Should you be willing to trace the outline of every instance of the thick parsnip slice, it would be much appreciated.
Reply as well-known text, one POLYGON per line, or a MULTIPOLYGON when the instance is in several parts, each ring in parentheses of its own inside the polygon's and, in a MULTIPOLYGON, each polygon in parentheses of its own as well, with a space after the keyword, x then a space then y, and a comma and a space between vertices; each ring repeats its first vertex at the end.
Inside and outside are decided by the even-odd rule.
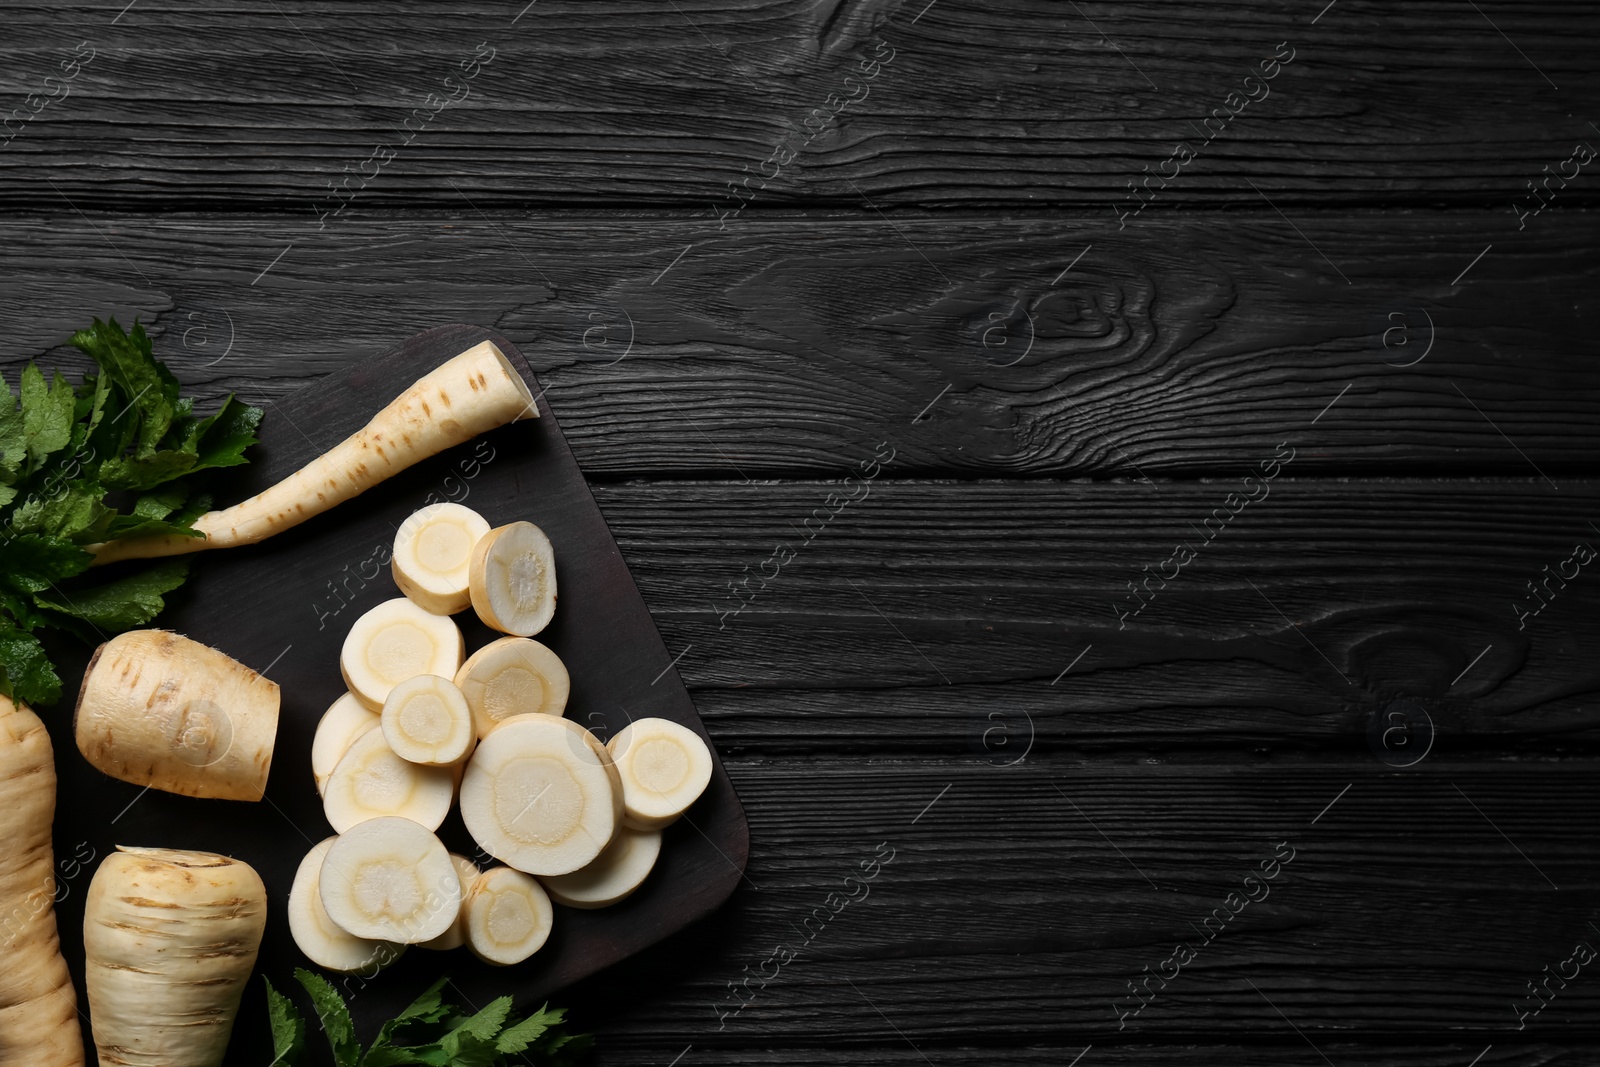
POLYGON ((470 576, 472 606, 481 620, 493 629, 518 636, 530 637, 539 633, 547 626, 555 611, 557 599, 557 583, 553 548, 548 538, 540 528, 529 522, 515 522, 495 529, 479 542, 473 553, 470 576))
POLYGON ((340 667, 349 689, 366 708, 378 713, 394 685, 423 673, 452 678, 461 665, 465 646, 461 632, 450 618, 430 613, 403 597, 384 601, 357 619, 341 648, 340 667))
POLYGON ((582 726, 557 716, 533 714, 514 717, 501 723, 479 745, 468 764, 460 788, 462 818, 473 837, 487 853, 530 875, 567 875, 591 862, 609 843, 618 828, 622 810, 621 786, 607 750, 582 726))
POLYGON ((383 735, 394 752, 412 763, 433 766, 447 766, 463 760, 471 751, 477 740, 472 714, 462 693, 449 679, 429 674, 407 679, 394 687, 385 702, 381 717, 383 735))
MULTIPOLYGON (((0 696, 0 811, 3 815, 6 862, 0 865, 0 1063, 10 1067, 82 1067, 85 1063, 75 988, 60 947, 55 909, 58 885, 51 838, 58 789, 51 740, 42 721, 26 706, 0 696)), ((85 858, 80 851, 77 858, 60 860, 69 881, 85 858)))
POLYGON ((712 761, 708 746, 696 733, 677 723, 662 718, 647 718, 634 721, 612 738, 608 746, 622 782, 626 825, 641 829, 658 829, 672 823, 702 794, 709 782, 712 770, 712 761))
POLYGON ((324 714, 315 733, 311 752, 313 773, 319 795, 324 794, 327 780, 356 739, 380 725, 380 716, 367 709, 351 694, 347 692, 335 701, 324 714))
POLYGON ((477 734, 480 739, 502 721, 519 714, 537 713, 563 715, 570 692, 570 677, 560 658, 542 643, 527 638, 505 637, 484 646, 467 659, 455 676, 455 683, 465 697, 472 713, 477 734))
POLYGON ((552 929, 554 916, 549 897, 534 878, 522 872, 502 867, 483 872, 472 885, 463 907, 468 947, 477 957, 491 964, 506 966, 524 962, 544 945, 552 929))
POLYGON ((422 943, 418 947, 429 950, 448 951, 459 947, 465 943, 465 898, 481 871, 470 858, 451 853, 451 858, 456 867, 461 887, 463 905, 450 929, 435 939, 422 943))
POLYGON ((429 941, 446 933, 459 915, 462 897, 458 872, 445 847, 432 832, 406 818, 386 817, 363 822, 337 837, 326 855, 319 878, 319 893, 328 915, 336 925, 356 937, 408 945, 429 941))
POLYGON ((359 494, 428 457, 504 424, 538 416, 535 398, 519 372, 493 342, 483 340, 416 381, 356 433, 267 490, 232 507, 200 516, 192 527, 205 537, 151 536, 91 546, 97 565, 122 559, 158 557, 255 543, 307 520, 359 494))
POLYGON ((75 737, 81 753, 100 771, 123 781, 193 797, 257 801, 264 795, 276 739, 280 698, 278 685, 221 652, 176 633, 160 630, 136 630, 117 635, 98 648, 83 679, 75 714, 75 737))
POLYGON ((391 749, 381 729, 367 732, 353 744, 329 778, 323 797, 326 817, 336 832, 343 834, 361 822, 390 815, 406 818, 429 830, 436 830, 446 819, 453 799, 456 779, 453 768, 421 765, 403 759, 391 749))
POLYGON ((606 849, 589 865, 568 875, 545 877, 540 880, 554 901, 576 908, 593 909, 616 904, 630 896, 646 879, 660 855, 662 834, 657 830, 636 830, 623 826, 606 849))
POLYGON ((91 881, 85 900, 84 936, 89 1013, 100 1064, 148 1067, 218 1067, 223 1063, 237 1009, 254 967, 267 919, 266 891, 259 875, 247 864, 218 854, 163 849, 123 848, 105 858, 91 881))
POLYGON ((396 584, 406 596, 431 613, 450 616, 470 607, 470 575, 472 555, 477 545, 490 531, 489 523, 473 510, 455 503, 439 503, 424 507, 411 515, 397 530, 391 566, 396 584))
POLYGON ((357 938, 337 926, 328 915, 321 901, 319 886, 321 871, 328 852, 337 838, 331 836, 317 845, 305 856, 297 870, 288 901, 288 917, 291 936, 304 955, 319 968, 342 973, 363 972, 374 973, 399 958, 406 946, 383 941, 357 938))

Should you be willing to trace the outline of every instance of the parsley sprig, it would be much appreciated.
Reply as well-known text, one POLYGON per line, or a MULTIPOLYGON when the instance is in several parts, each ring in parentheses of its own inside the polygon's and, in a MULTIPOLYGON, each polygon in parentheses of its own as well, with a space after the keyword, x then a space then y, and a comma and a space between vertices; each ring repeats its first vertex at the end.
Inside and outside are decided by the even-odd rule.
POLYGON ((263 412, 229 396, 216 414, 199 419, 170 371, 153 356, 151 341, 137 321, 131 332, 97 319, 69 341, 92 358, 98 369, 75 388, 58 372, 49 379, 34 363, 24 367, 17 392, 0 376, 0 694, 37 705, 58 701, 63 685, 37 635, 46 630, 63 630, 91 643, 150 622, 164 606, 163 596, 182 585, 190 570, 186 560, 170 558, 101 582, 86 577, 93 557, 85 546, 113 539, 159 534, 198 536, 191 524, 212 505, 196 476, 207 470, 244 464, 263 412))
MULTIPOLYGON (((493 1067, 511 1062, 508 1057, 541 1067, 561 1067, 576 1062, 576 1055, 592 1043, 591 1036, 563 1033, 564 1010, 544 1007, 524 1018, 513 1020, 511 997, 498 998, 479 1011, 470 1014, 441 998, 448 979, 442 977, 397 1016, 383 1025, 371 1046, 363 1051, 355 1035, 353 1022, 345 1001, 327 980, 300 967, 294 976, 309 995, 339 1067, 399 1067, 403 1065, 431 1065, 435 1067, 493 1067)), ((265 979, 274 1046, 270 1067, 306 1067, 306 1022, 290 999, 279 992, 265 979)))

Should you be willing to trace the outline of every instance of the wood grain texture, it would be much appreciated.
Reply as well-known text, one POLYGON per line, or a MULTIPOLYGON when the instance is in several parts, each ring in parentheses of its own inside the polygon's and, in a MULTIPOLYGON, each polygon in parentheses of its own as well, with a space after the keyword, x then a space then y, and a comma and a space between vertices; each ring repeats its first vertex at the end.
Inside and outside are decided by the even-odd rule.
POLYGON ((0 282, 18 297, 0 307, 0 368, 50 352, 93 312, 155 321, 159 353, 203 396, 234 388, 252 400, 274 400, 310 377, 380 353, 398 336, 450 320, 495 325, 527 352, 589 477, 707 475, 728 478, 848 471, 885 439, 898 450, 888 475, 1080 475, 1135 478, 1243 473, 1291 441, 1295 475, 1426 473, 1566 476, 1600 473, 1600 372, 1590 357, 1596 305, 1572 293, 1596 282, 1600 222, 1576 212, 1506 243, 1477 216, 1342 213, 1305 217, 1294 227, 1275 214, 1225 213, 1172 220, 1144 217, 1120 232, 1097 216, 1036 220, 816 217, 749 223, 709 243, 695 223, 671 215, 550 217, 534 220, 404 217, 347 224, 310 239, 270 218, 89 220, 72 215, 0 226, 0 282))
MULTIPOLYGON (((997 1062, 1014 1046, 1071 1049, 1145 1040, 1298 1041, 1285 1016, 1316 1042, 1401 1035, 1471 1045, 1460 1066, 1491 1042, 1506 1056, 1524 1042, 1592 1040, 1600 988, 1584 971, 1520 1030, 1514 1005, 1581 940, 1595 947, 1596 850, 1587 829, 1600 813, 1593 763, 1427 762, 1400 773, 1370 761, 1337 758, 1182 768, 1161 760, 1045 758, 1002 769, 948 760, 828 757, 816 760, 733 759, 728 764, 750 817, 754 845, 747 883, 717 917, 569 992, 573 1005, 606 1016, 608 1056, 649 1047, 665 1062, 686 1046, 903 1049, 897 1029, 924 1049, 986 1045, 997 1062), (1121 1031, 1115 1001, 1133 1001, 1126 984, 1166 959, 1181 941, 1197 956, 1121 1031), (1243 907, 1218 936, 1197 928, 1271 856, 1291 851, 1263 900, 1243 907), (894 855, 865 888, 842 881, 884 844, 894 855), (777 946, 797 951, 773 976, 777 946), (831 892, 858 898, 841 907, 831 892)), ((1318 1062, 1305 1045, 1281 1062, 1318 1062)))
POLYGON ((1072 7, 1036 0, 993 6, 911 0, 713 0, 667 6, 582 0, 455 4, 448 13, 416 0, 388 5, 379 20, 362 3, 289 0, 244 12, 144 0, 133 6, 12 4, 0 56, 9 75, 7 112, 33 93, 58 95, 0 153, 0 199, 10 211, 58 204, 63 195, 85 207, 272 208, 312 221, 317 203, 385 143, 399 151, 358 193, 365 205, 422 205, 679 204, 706 215, 785 144, 794 158, 756 193, 755 208, 827 201, 857 205, 1094 204, 1108 210, 1182 141, 1201 144, 1200 126, 1283 41, 1296 57, 1167 190, 1169 203, 1261 203, 1257 187, 1279 203, 1475 204, 1501 211, 1591 131, 1580 110, 1600 85, 1591 57, 1600 29, 1592 6, 1571 0, 1393 5, 1345 0, 1329 13, 1255 0, 1203 5, 1146 2, 1072 7), (433 93, 460 98, 405 144, 395 130, 433 93), (445 81, 481 41, 497 51, 465 95, 445 81), (82 41, 96 53, 65 91, 43 82, 82 41), (894 54, 875 77, 846 84, 883 41, 894 54), (803 125, 816 108, 842 108, 814 134, 803 125))

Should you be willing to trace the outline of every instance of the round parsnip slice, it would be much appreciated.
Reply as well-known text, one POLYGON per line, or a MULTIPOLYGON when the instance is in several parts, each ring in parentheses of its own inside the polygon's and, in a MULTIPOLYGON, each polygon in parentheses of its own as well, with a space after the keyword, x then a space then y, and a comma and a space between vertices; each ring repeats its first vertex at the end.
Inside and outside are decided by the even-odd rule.
POLYGON ((361 822, 387 816, 404 817, 428 830, 437 830, 448 814, 455 791, 455 773, 451 767, 424 766, 403 759, 391 749, 381 729, 369 731, 356 741, 337 765, 326 786, 323 799, 326 817, 336 832, 343 834, 361 822))
POLYGON ((708 747, 698 734, 679 724, 662 718, 646 718, 634 721, 613 737, 607 746, 622 781, 626 825, 640 829, 659 829, 676 820, 704 791, 710 780, 712 761, 708 747))
POLYGON ((468 858, 451 852, 450 856, 456 867, 460 883, 463 905, 450 929, 438 938, 422 943, 418 947, 429 950, 448 951, 462 946, 466 941, 465 924, 465 900, 473 884, 481 872, 475 863, 468 858))
POLYGON ((406 760, 420 765, 443 766, 457 763, 469 754, 477 740, 472 714, 462 693, 449 679, 433 675, 420 675, 395 685, 384 704, 381 719, 382 732, 392 750, 406 760))
POLYGON ((550 541, 541 529, 530 522, 516 522, 492 530, 475 548, 470 569, 471 601, 476 613, 485 624, 502 632, 524 637, 536 635, 547 626, 556 609, 557 587, 554 554, 550 541))
POLYGON ((624 826, 604 851, 589 865, 570 874, 540 879, 546 890, 555 901, 575 908, 594 909, 616 904, 630 896, 646 879, 660 854, 661 831, 631 829, 624 826))
POLYGON ((392 571, 396 584, 406 596, 429 612, 440 615, 452 615, 470 607, 470 574, 472 555, 479 541, 490 532, 489 524, 477 512, 456 503, 439 503, 427 506, 412 514, 398 529, 392 559, 392 571))
POLYGON ((456 674, 455 681, 471 709, 475 728, 480 739, 502 721, 516 715, 530 713, 563 715, 570 692, 570 677, 560 658, 542 643, 527 638, 505 637, 488 644, 469 657, 456 674))
POLYGON ((361 823, 336 839, 326 855, 319 877, 320 898, 334 924, 356 937, 408 945, 429 941, 446 933, 459 915, 462 899, 458 871, 448 852, 433 833, 406 818, 384 817, 361 823))
POLYGON ((356 739, 380 724, 380 716, 367 709, 348 691, 331 705, 319 722, 312 745, 312 767, 318 793, 324 794, 327 780, 356 739))
POLYGON ((355 622, 343 645, 340 658, 341 671, 352 694, 368 709, 378 713, 395 684, 418 675, 432 674, 451 678, 460 667, 465 650, 461 632, 450 618, 428 612, 405 597, 388 600, 368 611, 355 622))
POLYGON ((463 906, 467 943, 472 952, 487 963, 506 966, 523 962, 543 946, 552 930, 554 916, 549 897, 537 881, 525 873, 504 867, 483 872, 474 882, 463 906))
POLYGON ((482 740, 468 764, 460 789, 461 814, 468 829, 483 850, 520 871, 541 876, 566 874, 588 865, 607 845, 617 830, 622 810, 621 786, 608 753, 593 735, 576 723, 556 716, 533 714, 507 719, 482 740))
POLYGON ((299 865, 289 896, 288 915, 291 936, 304 955, 320 968, 341 973, 380 969, 397 959, 405 950, 405 946, 386 942, 356 938, 333 923, 321 901, 319 886, 320 874, 328 852, 337 838, 331 837, 316 845, 299 865))

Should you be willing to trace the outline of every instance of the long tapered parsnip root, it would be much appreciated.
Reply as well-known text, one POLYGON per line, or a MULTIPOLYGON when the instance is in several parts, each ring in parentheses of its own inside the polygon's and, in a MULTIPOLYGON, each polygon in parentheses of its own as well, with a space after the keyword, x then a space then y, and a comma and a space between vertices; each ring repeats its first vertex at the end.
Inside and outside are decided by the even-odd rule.
POLYGON ((463 906, 466 941, 474 955, 491 965, 510 966, 525 961, 544 945, 552 929, 554 916, 549 897, 535 879, 522 872, 503 867, 483 872, 472 885, 463 906))
POLYGON ((459 915, 462 897, 459 874, 449 854, 434 834, 408 819, 389 817, 363 822, 337 838, 326 855, 319 879, 319 890, 326 912, 337 926, 358 937, 409 945, 429 941, 446 934, 459 915))
POLYGON ((490 531, 489 523, 476 512, 456 503, 440 503, 427 506, 412 514, 397 530, 391 567, 396 584, 406 596, 431 613, 449 616, 470 607, 470 566, 473 552, 477 545, 490 531))
POLYGON ((704 791, 710 780, 712 764, 709 748, 699 735, 677 723, 662 718, 646 718, 633 721, 610 740, 608 746, 622 782, 626 825, 638 829, 659 829, 674 822, 704 791))
POLYGON ((330 837, 313 848, 302 861, 295 876, 288 903, 288 917, 291 936, 304 955, 320 968, 341 973, 362 972, 373 973, 398 959, 407 946, 355 937, 333 923, 321 901, 319 886, 321 870, 327 855, 336 838, 330 837))
POLYGON ((438 829, 448 814, 454 797, 456 779, 454 770, 447 766, 425 766, 401 758, 389 746, 382 729, 368 732, 354 742, 327 781, 323 798, 325 815, 336 832, 343 834, 361 822, 387 816, 397 816, 411 820, 430 831, 438 829))
POLYGON ((541 878, 542 884, 555 901, 575 908, 594 909, 616 904, 630 896, 646 879, 659 856, 661 848, 661 832, 656 830, 637 830, 623 826, 606 849, 589 865, 568 875, 541 878))
POLYGON ((473 884, 481 872, 475 863, 468 858, 451 852, 451 858, 456 867, 461 887, 463 905, 450 929, 439 937, 419 945, 418 948, 440 951, 448 951, 462 946, 466 941, 465 924, 465 899, 473 884))
POLYGON ((557 599, 557 584, 553 547, 544 532, 530 522, 515 522, 493 530, 479 542, 473 553, 470 576, 472 606, 483 624, 502 632, 524 637, 536 635, 547 626, 555 611, 557 599))
POLYGON ((381 725, 380 716, 364 707, 353 695, 347 692, 331 705, 318 724, 311 750, 312 768, 319 796, 324 794, 327 781, 339 762, 358 738, 381 725))
POLYGON ((117 636, 98 647, 85 675, 75 713, 75 737, 80 751, 96 769, 123 781, 193 797, 257 801, 264 795, 274 749, 280 706, 279 686, 223 653, 178 634, 161 630, 134 630, 117 636))
POLYGON ((123 848, 103 860, 86 894, 84 927, 87 991, 94 1038, 102 1067, 216 1067, 223 1063, 239 1002, 253 970, 267 919, 267 895, 259 875, 248 864, 216 854, 159 849, 123 848))
POLYGON ((582 726, 557 716, 530 714, 505 720, 482 740, 468 764, 460 788, 460 809, 467 828, 484 852, 530 875, 558 875, 570 873, 590 863, 608 845, 620 822, 622 803, 620 782, 607 750, 582 726))
POLYGON ((0 1063, 10 1067, 82 1067, 85 1063, 74 988, 60 949, 54 908, 56 885, 52 847, 52 829, 56 800, 56 780, 51 743, 42 722, 29 708, 0 697, 0 810, 3 814, 7 860, 0 864, 0 1063))
POLYGON ((252 544, 290 528, 360 494, 422 460, 500 426, 538 415, 534 397, 522 377, 493 343, 484 341, 453 358, 416 382, 370 420, 364 428, 271 488, 230 508, 201 515, 193 525, 204 537, 155 536, 92 545, 96 565, 131 558, 148 558, 252 544))
POLYGON ((351 693, 368 709, 379 713, 392 688, 398 683, 424 673, 449 678, 460 668, 464 654, 464 637, 450 618, 427 612, 403 596, 383 602, 362 615, 351 628, 341 649, 340 668, 351 693))
POLYGON ((477 734, 480 739, 502 721, 516 715, 530 713, 563 715, 570 693, 570 679, 567 669, 555 653, 539 642, 527 638, 505 637, 488 644, 469 657, 456 674, 455 683, 465 697, 472 713, 477 734))
POLYGON ((447 766, 463 760, 476 744, 477 737, 470 708, 460 690, 449 679, 430 674, 417 676, 400 683, 393 688, 385 702, 381 716, 381 728, 390 748, 398 755, 412 763, 435 766, 447 766))

